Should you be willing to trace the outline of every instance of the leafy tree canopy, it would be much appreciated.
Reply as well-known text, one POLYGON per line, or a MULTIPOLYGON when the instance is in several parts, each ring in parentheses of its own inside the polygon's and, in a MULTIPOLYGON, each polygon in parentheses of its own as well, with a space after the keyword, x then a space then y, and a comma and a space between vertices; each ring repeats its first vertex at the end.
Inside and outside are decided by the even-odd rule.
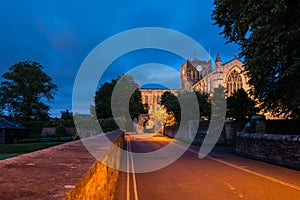
MULTIPOLYGON (((194 113, 193 107, 191 107, 189 103, 194 100, 194 96, 195 94, 198 101, 200 116, 200 117, 205 119, 209 119, 211 114, 211 108, 209 96, 208 94, 202 94, 196 91, 190 92, 186 91, 182 91, 178 93, 177 97, 173 94, 169 92, 167 92, 163 93, 161 100, 161 105, 165 108, 168 115, 173 116, 175 117, 176 123, 180 123, 181 117, 181 110, 180 105, 178 99, 181 99, 183 104, 187 104, 186 105, 182 105, 185 109, 186 114, 190 113, 194 113), (190 111, 189 113, 189 109, 193 109, 190 111)), ((195 120, 194 117, 196 116, 186 116, 187 121, 188 120, 195 120)))
POLYGON ((211 105, 209 95, 206 93, 203 94, 199 92, 195 92, 198 100, 199 107, 200 113, 200 117, 203 119, 210 119, 211 113, 211 105))
POLYGON ((233 42, 239 45, 241 51, 240 56, 244 57, 245 69, 250 78, 249 84, 255 87, 252 93, 261 102, 264 109, 278 115, 283 114, 295 118, 299 118, 300 110, 300 47, 299 43, 300 39, 300 1, 282 0, 220 0, 214 0, 215 8, 211 17, 219 27, 223 28, 222 34, 228 43, 233 42))
POLYGON ((4 81, 0 84, 0 103, 1 107, 17 120, 20 121, 41 120, 48 118, 49 105, 45 104, 45 100, 49 101, 53 99, 57 91, 57 86, 53 83, 51 78, 46 73, 42 71, 43 67, 38 62, 26 61, 24 62, 20 62, 15 64, 10 67, 8 72, 4 73, 2 77, 3 77, 4 81))
MULTIPOLYGON (((102 119, 113 118, 111 106, 111 101, 113 92, 115 87, 118 82, 118 81, 122 81, 122 87, 124 87, 124 90, 120 91, 119 90, 117 102, 113 102, 117 104, 120 103, 120 107, 117 108, 121 110, 121 112, 128 112, 127 108, 121 105, 126 101, 126 96, 128 96, 127 91, 131 91, 129 90, 133 88, 138 88, 138 86, 136 82, 135 84, 133 77, 132 77, 128 75, 122 75, 124 76, 120 76, 116 79, 111 80, 111 82, 107 82, 101 85, 99 89, 96 93, 95 100, 95 106, 96 114, 99 119, 102 119)), ((129 103, 129 110, 130 116, 132 119, 138 117, 139 114, 144 114, 148 113, 148 109, 146 105, 142 103, 141 94, 139 90, 140 89, 135 89, 133 93, 134 94, 128 94, 131 95, 129 103)))
POLYGON ((65 111, 61 111, 61 119, 64 120, 73 120, 73 113, 71 112, 67 109, 65 111))
POLYGON ((256 104, 256 102, 248 96, 247 92, 245 90, 241 89, 240 89, 227 98, 227 117, 237 119, 248 119, 255 114, 259 112, 259 109, 255 106, 256 104))
MULTIPOLYGON (((180 122, 180 117, 181 113, 180 106, 179 102, 176 96, 170 92, 167 91, 166 93, 165 91, 161 97, 161 107, 162 105, 164 109, 165 107, 166 113, 169 116, 173 116, 172 119, 174 122, 175 120, 177 124, 178 123, 180 122)), ((168 121, 167 122, 168 124, 168 121)))

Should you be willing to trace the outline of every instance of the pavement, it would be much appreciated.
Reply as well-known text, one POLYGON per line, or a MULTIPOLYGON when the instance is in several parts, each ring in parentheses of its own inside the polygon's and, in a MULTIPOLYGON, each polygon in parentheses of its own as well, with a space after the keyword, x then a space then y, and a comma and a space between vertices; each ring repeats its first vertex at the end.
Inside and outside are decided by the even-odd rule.
POLYGON ((225 147, 219 146, 215 147, 211 153, 204 158, 199 158, 198 152, 200 147, 192 145, 180 156, 175 161, 164 167, 155 171, 141 172, 141 166, 146 168, 158 164, 157 157, 152 160, 147 157, 147 153, 158 151, 162 163, 172 155, 159 150, 174 142, 180 148, 180 142, 173 139, 158 136, 153 134, 136 135, 132 133, 125 135, 127 155, 123 159, 121 163, 128 166, 129 172, 125 171, 120 173, 117 189, 116 199, 123 200, 159 200, 170 199, 174 200, 187 199, 195 200, 200 199, 208 200, 221 199, 249 199, 254 200, 258 199, 267 200, 300 200, 300 172, 295 170, 241 157, 236 155, 233 147, 225 147), (142 158, 145 154, 145 159, 142 158))

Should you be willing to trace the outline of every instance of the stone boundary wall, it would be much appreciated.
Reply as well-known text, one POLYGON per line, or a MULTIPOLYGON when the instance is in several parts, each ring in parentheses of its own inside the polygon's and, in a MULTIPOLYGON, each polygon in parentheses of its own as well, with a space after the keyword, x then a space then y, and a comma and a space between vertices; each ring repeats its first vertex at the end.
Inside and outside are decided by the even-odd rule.
POLYGON ((236 136, 236 153, 243 156, 264 161, 267 162, 280 165, 294 169, 300 170, 300 135, 289 135, 267 134, 263 134, 245 133, 239 132, 236 136))
MULTIPOLYGON (((209 126, 210 124, 210 120, 204 120, 196 121, 198 120, 193 120, 188 122, 186 126, 182 126, 181 129, 182 133, 176 137, 184 141, 191 142, 195 145, 202 145, 203 142, 205 137, 210 135, 207 135, 209 126)), ((241 131, 246 122, 245 121, 241 121, 225 120, 223 125, 223 127, 219 126, 218 127, 214 127, 217 131, 221 131, 217 144, 222 145, 232 145, 234 144, 235 134, 237 131, 241 131)), ((175 137, 178 131, 179 125, 174 125, 176 126, 165 127, 164 130, 164 135, 169 136, 167 137, 173 138, 175 137)))
POLYGON ((84 176, 69 193, 65 198, 65 200, 90 199, 105 199, 109 200, 109 199, 113 200, 114 198, 116 186, 119 174, 118 168, 120 164, 121 157, 121 153, 120 148, 122 148, 124 139, 124 134, 112 137, 108 137, 114 144, 103 154, 99 160, 103 160, 107 163, 110 163, 110 166, 114 166, 114 169, 107 166, 100 161, 97 161, 87 172, 84 176))
MULTIPOLYGON (((85 147, 82 140, 78 140, 60 145, 11 158, 4 160, 0 160, 0 199, 29 199, 40 200, 49 199, 53 200, 70 199, 113 199, 114 192, 119 171, 110 168, 95 159, 85 147)), ((120 131, 116 131, 110 133, 94 136, 95 143, 98 151, 99 158, 107 159, 114 166, 120 164, 120 149, 118 148, 123 146, 124 132, 120 131), (114 145, 102 139, 107 136, 114 145)))
MULTIPOLYGON (((53 127, 44 127, 42 130, 41 136, 52 135, 56 134, 55 133, 55 129, 57 128, 53 127)), ((66 132, 68 135, 72 135, 72 136, 76 134, 76 127, 64 127, 66 128, 66 132)))

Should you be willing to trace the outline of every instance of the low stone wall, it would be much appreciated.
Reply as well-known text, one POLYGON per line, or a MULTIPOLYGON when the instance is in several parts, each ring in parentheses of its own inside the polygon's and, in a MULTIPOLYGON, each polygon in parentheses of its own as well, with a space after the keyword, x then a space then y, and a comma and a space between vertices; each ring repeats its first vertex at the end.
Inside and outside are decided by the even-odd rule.
POLYGON ((120 163, 121 156, 120 149, 123 145, 124 135, 120 136, 116 136, 112 135, 115 136, 109 138, 114 144, 101 156, 100 161, 97 161, 77 184, 75 188, 65 197, 65 200, 82 199, 114 199, 114 196, 117 182, 119 173, 119 171, 117 170, 120 163), (102 160, 111 165, 109 166, 114 166, 114 168, 109 167, 101 162, 102 160))
MULTIPOLYGON (((56 134, 55 133, 55 129, 57 128, 53 127, 44 127, 42 130, 41 136, 52 135, 56 134)), ((72 135, 72 136, 76 134, 76 127, 66 127, 65 126, 67 135, 72 135)))
POLYGON ((298 170, 300 170, 300 135, 295 135, 261 134, 245 133, 239 132, 236 136, 236 150, 237 154, 247 157, 265 161, 267 162, 284 166, 298 170))
POLYGON ((176 125, 172 126, 165 126, 164 129, 164 135, 170 137, 170 138, 174 138, 178 130, 179 126, 180 125, 176 125))
MULTIPOLYGON (((42 199, 87 199, 113 199, 115 187, 118 176, 118 171, 108 167, 95 159, 86 148, 82 141, 77 141, 71 142, 12 158, 0 161, 0 199, 33 199, 37 200, 42 199)), ((96 142, 99 158, 106 159, 113 164, 110 166, 115 166, 120 164, 120 150, 118 147, 122 147, 124 133, 120 131, 116 131, 105 135, 116 145, 112 145, 102 138, 106 136, 103 134, 98 135, 93 138, 96 142), (110 156, 112 154, 115 156, 110 156)))
POLYGON ((165 132, 164 134, 169 137, 173 138, 176 136, 177 139, 180 139, 184 141, 191 142, 196 145, 202 145, 204 140, 207 136, 212 138, 217 137, 213 134, 220 134, 218 138, 217 144, 222 145, 233 145, 235 140, 235 133, 242 130, 242 128, 246 122, 247 121, 238 121, 228 120, 224 121, 224 123, 219 126, 216 126, 220 124, 218 124, 212 125, 211 129, 212 133, 208 136, 208 131, 211 121, 209 120, 202 120, 198 121, 196 120, 192 120, 194 121, 189 121, 187 125, 182 125, 181 129, 181 133, 178 134, 179 130, 179 125, 172 126, 168 127, 165 127, 165 132))

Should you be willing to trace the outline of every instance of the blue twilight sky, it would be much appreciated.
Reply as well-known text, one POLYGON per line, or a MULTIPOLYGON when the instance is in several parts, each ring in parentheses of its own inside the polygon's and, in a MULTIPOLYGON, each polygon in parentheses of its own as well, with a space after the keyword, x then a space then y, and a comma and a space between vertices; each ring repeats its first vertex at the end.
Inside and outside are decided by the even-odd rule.
MULTIPOLYGON (((59 90, 51 104, 51 116, 60 116, 60 110, 72 109, 72 93, 74 81, 78 70, 85 57, 101 42, 114 35, 130 29, 142 27, 161 27, 175 30, 183 33, 191 37, 203 46, 206 50, 210 49, 211 57, 215 59, 216 54, 219 50, 223 62, 227 62, 233 58, 234 53, 238 53, 238 46, 231 44, 225 46, 225 41, 219 33, 221 30, 214 25, 211 16, 213 8, 213 0, 207 0, 203 1, 197 0, 116 0, 75 1, 59 0, 12 0, 8 1, 0 1, 0 75, 6 72, 11 65, 19 61, 32 60, 42 64, 46 73, 52 77, 54 83, 58 85, 59 90)), ((169 65, 178 71, 184 60, 166 52, 148 49, 129 53, 120 57, 112 63, 100 81, 108 81, 128 71, 131 67, 147 63, 159 63, 169 65)), ((194 50, 190 49, 190 59, 194 58, 194 50)), ((144 77, 149 76, 151 72, 147 72, 144 77)))

